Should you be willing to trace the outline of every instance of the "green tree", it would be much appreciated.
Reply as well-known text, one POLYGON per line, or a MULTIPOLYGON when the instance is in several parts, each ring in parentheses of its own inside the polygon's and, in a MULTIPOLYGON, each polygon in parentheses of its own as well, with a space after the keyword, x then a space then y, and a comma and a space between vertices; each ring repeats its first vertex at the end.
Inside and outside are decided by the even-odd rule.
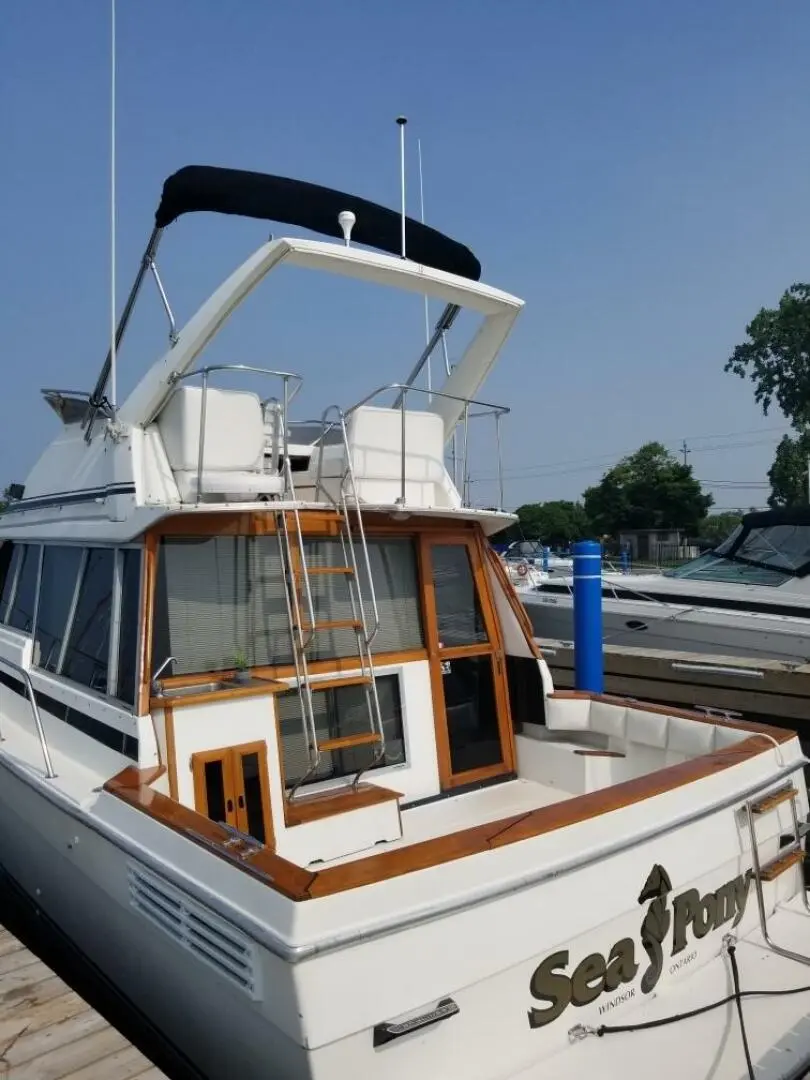
POLYGON ((695 534, 713 501, 713 497, 702 493, 699 481, 693 477, 691 466, 683 465, 658 442, 646 444, 608 471, 599 483, 583 492, 584 508, 592 525, 599 533, 616 536, 621 529, 672 528, 695 534))
POLYGON ((810 284, 796 283, 783 294, 776 309, 762 308, 745 330, 749 340, 737 346, 723 369, 752 381, 756 400, 766 414, 774 401, 797 431, 804 432, 810 425, 810 284))
POLYGON ((768 503, 772 508, 791 507, 808 504, 808 458, 810 458, 810 432, 805 432, 794 437, 786 435, 779 442, 773 463, 767 474, 771 487, 768 503))
POLYGON ((701 540, 711 541, 715 545, 725 539, 742 520, 742 516, 735 512, 722 512, 707 516, 700 525, 699 536, 701 540))
POLYGON ((524 504, 516 510, 520 522, 510 530, 508 536, 503 537, 510 540, 522 538, 541 541, 550 546, 564 546, 574 541, 587 537, 589 530, 589 524, 586 512, 581 503, 562 500, 556 500, 543 503, 524 504))

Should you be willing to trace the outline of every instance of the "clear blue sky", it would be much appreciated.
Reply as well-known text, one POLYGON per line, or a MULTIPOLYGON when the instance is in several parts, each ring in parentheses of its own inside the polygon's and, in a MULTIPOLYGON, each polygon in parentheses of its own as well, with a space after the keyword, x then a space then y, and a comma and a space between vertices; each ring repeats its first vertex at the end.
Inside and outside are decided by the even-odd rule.
MULTIPOLYGON (((211 163, 265 170, 347 189, 398 205, 397 113, 408 114, 410 193, 416 194, 416 137, 423 141, 427 221, 470 245, 482 261, 485 281, 523 296, 528 304, 482 394, 513 407, 505 434, 507 504, 576 496, 622 454, 655 437, 674 447, 687 438, 699 478, 762 484, 784 420, 761 416, 748 385, 722 372, 723 364, 753 314, 795 280, 808 280, 810 156, 810 5, 746 0, 589 0, 411 1, 403 5, 356 0, 277 3, 266 0, 118 0, 118 301, 135 273, 165 176, 186 163, 211 163)), ((0 136, 2 148, 0 479, 21 480, 57 426, 38 394, 39 387, 91 388, 109 340, 109 0, 6 0, 0 37, 0 136)), ((251 298, 221 347, 231 359, 289 367, 308 374, 311 413, 334 401, 349 404, 376 384, 403 378, 423 342, 420 301, 355 301, 341 285, 332 297, 297 280, 251 298)), ((266 235, 265 224, 194 216, 171 228, 160 265, 181 320, 266 235)), ((149 288, 120 361, 124 388, 162 352, 164 336, 155 294, 149 288)), ((719 507, 764 503, 763 487, 716 489, 719 507)), ((478 454, 477 476, 493 476, 492 464, 478 454)), ((475 495, 488 502, 494 486, 481 481, 475 495)))

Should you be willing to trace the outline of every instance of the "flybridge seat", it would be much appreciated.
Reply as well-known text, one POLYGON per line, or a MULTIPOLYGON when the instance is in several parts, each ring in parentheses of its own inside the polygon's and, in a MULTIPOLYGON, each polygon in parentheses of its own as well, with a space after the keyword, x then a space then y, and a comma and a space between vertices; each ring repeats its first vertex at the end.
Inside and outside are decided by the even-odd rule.
POLYGON ((333 498, 337 497, 349 463, 353 469, 358 499, 368 504, 383 505, 396 503, 403 494, 406 505, 436 508, 460 508, 461 500, 451 481, 444 464, 444 424, 442 418, 432 412, 405 411, 404 468, 404 494, 403 489, 403 435, 400 411, 385 407, 361 406, 351 411, 346 419, 348 453, 341 439, 324 439, 313 458, 312 473, 317 469, 316 459, 320 454, 322 486, 333 498))
POLYGON ((204 436, 201 444, 200 434, 203 393, 201 387, 183 386, 176 389, 160 414, 157 422, 169 464, 173 471, 181 499, 186 502, 229 499, 235 501, 250 501, 262 497, 281 496, 284 490, 283 478, 275 468, 267 466, 265 451, 269 435, 272 442, 275 424, 280 423, 280 416, 266 415, 259 397, 251 392, 207 388, 204 436))

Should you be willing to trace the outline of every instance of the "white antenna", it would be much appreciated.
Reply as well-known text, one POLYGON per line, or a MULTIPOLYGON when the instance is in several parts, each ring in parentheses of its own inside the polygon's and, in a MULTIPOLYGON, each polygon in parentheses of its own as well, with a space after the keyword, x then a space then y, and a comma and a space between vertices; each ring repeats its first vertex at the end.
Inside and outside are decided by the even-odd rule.
MULTIPOLYGON (((420 211, 421 223, 425 225, 425 217, 423 183, 422 159, 421 146, 421 137, 417 141, 420 202, 420 211)), ((425 337, 426 345, 430 342, 429 303, 427 294, 424 294, 424 303, 425 337)), ((432 391, 432 368, 431 364, 432 358, 429 354, 427 361, 427 387, 428 391, 432 391)), ((429 396, 428 401, 432 400, 429 396)))
POLYGON ((405 171, 405 127, 407 120, 406 116, 401 115, 397 117, 396 122, 400 129, 400 169, 401 191, 401 258, 406 259, 406 194, 405 171))
POLYGON ((110 192, 111 264, 111 291, 110 295, 111 313, 111 352, 110 389, 112 412, 115 417, 117 398, 116 357, 116 206, 116 72, 116 0, 111 0, 111 143, 110 166, 110 192))

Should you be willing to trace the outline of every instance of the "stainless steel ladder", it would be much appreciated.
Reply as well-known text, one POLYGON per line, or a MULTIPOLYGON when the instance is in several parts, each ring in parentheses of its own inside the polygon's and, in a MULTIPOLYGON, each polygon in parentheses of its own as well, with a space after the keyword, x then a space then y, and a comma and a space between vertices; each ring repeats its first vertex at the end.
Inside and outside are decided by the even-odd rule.
POLYGON ((385 756, 385 734, 375 678, 371 645, 379 629, 380 622, 369 553, 351 458, 344 416, 334 405, 323 414, 323 432, 328 431, 328 415, 336 409, 339 417, 334 424, 341 433, 346 463, 337 500, 323 488, 320 459, 316 483, 316 501, 323 495, 336 513, 343 561, 338 565, 314 567, 308 565, 292 469, 288 455, 284 462, 286 494, 292 502, 292 509, 276 511, 295 671, 309 767, 290 789, 287 797, 291 802, 296 793, 318 770, 322 753, 368 745, 376 747, 372 760, 354 775, 351 786, 356 788, 364 772, 378 764, 385 756), (313 683, 309 667, 308 651, 319 632, 350 630, 355 633, 359 674, 351 683, 363 686, 368 719, 368 731, 359 734, 318 739, 313 702, 313 685, 328 688, 329 679, 313 683), (351 612, 351 619, 317 620, 312 591, 312 576, 342 575, 347 583, 351 612), (361 586, 358 547, 368 582, 371 617, 369 622, 361 586))
POLYGON ((804 877, 804 862, 807 857, 803 845, 804 838, 810 833, 810 823, 800 822, 797 801, 800 793, 791 780, 760 797, 748 800, 744 807, 751 843, 752 865, 762 935, 767 945, 776 953, 801 963, 810 965, 810 957, 785 948, 773 942, 769 934, 763 884, 774 880, 797 866, 801 877, 800 891, 805 911, 810 915, 810 907, 804 877), (786 802, 790 805, 793 826, 792 839, 786 846, 781 848, 775 858, 763 864, 761 860, 756 833, 756 822, 764 816, 778 811, 778 807, 786 802))

